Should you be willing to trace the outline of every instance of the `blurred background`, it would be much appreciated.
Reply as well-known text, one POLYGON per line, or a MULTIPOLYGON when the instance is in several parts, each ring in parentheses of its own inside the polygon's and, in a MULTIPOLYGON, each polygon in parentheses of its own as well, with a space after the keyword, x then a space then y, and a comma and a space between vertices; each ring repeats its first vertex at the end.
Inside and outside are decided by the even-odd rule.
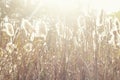
POLYGON ((119 0, 114 0, 116 1, 110 0, 112 1, 106 0, 56 0, 58 1, 54 0, 1 0, 0 2, 1 6, 0 4, 1 16, 7 15, 6 14, 12 17, 12 15, 17 14, 15 15, 24 16, 40 16, 42 14, 56 15, 60 15, 64 14, 69 15, 67 14, 72 15, 74 14, 75 15, 77 14, 78 15, 82 12, 86 13, 86 12, 90 11, 92 12, 96 12, 96 13, 102 9, 106 11, 107 14, 111 14, 111 13, 119 11, 119 0))

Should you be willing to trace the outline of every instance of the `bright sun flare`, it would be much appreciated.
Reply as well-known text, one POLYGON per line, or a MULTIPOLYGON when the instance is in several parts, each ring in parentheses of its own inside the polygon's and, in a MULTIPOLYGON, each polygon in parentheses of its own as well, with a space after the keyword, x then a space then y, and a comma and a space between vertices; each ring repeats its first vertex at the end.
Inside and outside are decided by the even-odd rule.
POLYGON ((50 6, 55 7, 59 9, 62 9, 62 11, 70 10, 74 10, 78 8, 81 8, 81 10, 84 9, 88 8, 88 6, 89 4, 89 7, 94 9, 99 10, 103 9, 108 13, 109 13, 119 10, 120 5, 119 7, 119 5, 120 1, 118 0, 42 0, 40 1, 44 4, 43 5, 49 6, 50 8, 50 6))
POLYGON ((119 10, 120 8, 120 4, 119 6, 120 0, 92 0, 91 4, 93 7, 94 8, 99 9, 97 10, 103 9, 108 13, 114 12, 119 10))

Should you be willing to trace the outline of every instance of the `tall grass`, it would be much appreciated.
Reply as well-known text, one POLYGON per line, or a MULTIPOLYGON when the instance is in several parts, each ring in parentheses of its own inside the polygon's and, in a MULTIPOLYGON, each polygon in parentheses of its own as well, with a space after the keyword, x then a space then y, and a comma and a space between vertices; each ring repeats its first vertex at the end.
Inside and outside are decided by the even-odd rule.
MULTIPOLYGON (((45 17, 31 21, 27 20, 20 21, 19 24, 13 25, 9 22, 9 27, 4 25, 8 24, 8 23, 4 22, 5 23, 1 22, 0 35, 0 80, 119 80, 120 78, 120 22, 116 18, 112 18, 106 15, 105 17, 104 12, 100 12, 102 13, 98 16, 98 18, 91 14, 88 14, 88 16, 81 15, 78 17, 70 21, 69 18, 59 18, 59 21, 57 18, 45 17), (12 29, 8 29, 8 27, 10 28, 12 29), (37 29, 34 28, 37 27, 37 29)), ((11 19, 8 20, 10 21, 11 19)))

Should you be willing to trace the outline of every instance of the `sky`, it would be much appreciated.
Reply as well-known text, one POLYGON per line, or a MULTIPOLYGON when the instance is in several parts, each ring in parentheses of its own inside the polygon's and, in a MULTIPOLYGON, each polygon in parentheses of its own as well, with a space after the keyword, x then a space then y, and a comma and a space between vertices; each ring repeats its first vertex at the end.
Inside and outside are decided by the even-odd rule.
MULTIPOLYGON (((94 9, 101 10, 102 9, 108 13, 116 12, 116 11, 120 10, 120 0, 41 0, 42 3, 43 1, 43 5, 46 5, 51 6, 56 5, 53 7, 57 7, 56 6, 61 8, 62 9, 66 9, 64 10, 73 8, 74 9, 78 6, 82 7, 80 6, 83 5, 81 6, 85 6, 81 8, 86 9, 88 6, 89 4, 89 8, 90 7, 94 9)), ((34 2, 38 0, 30 0, 34 2)))
POLYGON ((84 0, 88 2, 90 1, 91 6, 94 8, 99 9, 97 10, 103 9, 108 13, 114 12, 120 10, 120 0, 90 0, 92 1, 88 0, 84 0))
MULTIPOLYGON (((91 7, 92 8, 97 9, 98 10, 103 9, 108 13, 114 12, 120 10, 120 0, 78 0, 79 1, 86 7, 88 3, 91 7)), ((77 0, 46 0, 49 1, 53 3, 56 2, 62 4, 64 4, 60 7, 65 7, 63 6, 67 4, 64 3, 66 3, 70 4, 72 8, 75 4, 75 2, 73 1, 77 1, 77 0), (52 2, 52 1, 53 1, 54 2, 52 2), (73 5, 71 5, 71 4, 72 4, 73 5)))

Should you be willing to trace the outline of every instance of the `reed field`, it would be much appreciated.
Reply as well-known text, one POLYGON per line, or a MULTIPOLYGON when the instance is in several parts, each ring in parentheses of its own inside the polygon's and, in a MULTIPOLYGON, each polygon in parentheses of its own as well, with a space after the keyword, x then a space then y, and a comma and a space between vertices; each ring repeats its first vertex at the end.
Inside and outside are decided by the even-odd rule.
POLYGON ((53 16, 51 12, 47 14, 41 13, 43 15, 28 17, 22 16, 21 18, 17 18, 13 17, 14 15, 10 18, 6 13, 6 16, 0 18, 0 80, 120 80, 120 22, 118 18, 114 15, 109 15, 103 10, 101 10, 100 13, 94 13, 94 11, 90 12, 86 12, 86 14, 82 13, 74 15, 74 17, 72 13, 70 14, 65 15, 61 13, 58 15, 54 15, 59 13, 56 12, 53 16))

